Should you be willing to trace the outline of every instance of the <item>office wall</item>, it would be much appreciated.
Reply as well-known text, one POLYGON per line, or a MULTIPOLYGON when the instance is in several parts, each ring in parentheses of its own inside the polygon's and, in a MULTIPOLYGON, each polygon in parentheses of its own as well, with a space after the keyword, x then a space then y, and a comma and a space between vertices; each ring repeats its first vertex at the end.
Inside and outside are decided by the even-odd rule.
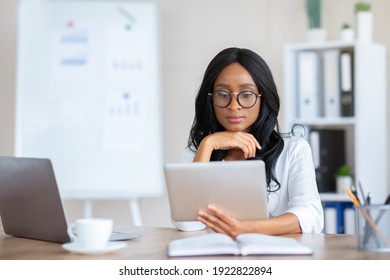
MULTIPOLYGON (((251 48, 261 54, 270 65, 283 100, 283 47, 285 43, 304 41, 307 24, 304 6, 305 0, 188 0, 160 0, 162 77, 163 97, 164 161, 169 162, 179 161, 186 143, 194 112, 194 99, 204 71, 208 63, 217 52, 226 47, 234 46, 251 48)), ((16 45, 16 20, 17 0, 1 0, 0 6, 0 155, 9 155, 13 154, 15 73, 16 45)), ((341 24, 346 21, 354 25, 353 0, 324 0, 323 24, 328 33, 328 39, 338 39, 341 24)), ((145 225, 170 226, 168 201, 166 195, 161 198, 141 200, 142 217, 145 225)), ((374 40, 386 45, 390 53, 390 37, 386 27, 390 24, 388 16, 390 9, 390 1, 372 0, 374 19, 374 40)), ((114 217, 116 223, 126 224, 132 221, 128 203, 124 201, 99 201, 94 204, 94 215, 114 217)), ((79 201, 66 201, 65 206, 70 220, 83 215, 83 204, 79 201)), ((375 99, 375 93, 371 93, 375 99)), ((282 104, 282 108, 288 104, 282 104)))

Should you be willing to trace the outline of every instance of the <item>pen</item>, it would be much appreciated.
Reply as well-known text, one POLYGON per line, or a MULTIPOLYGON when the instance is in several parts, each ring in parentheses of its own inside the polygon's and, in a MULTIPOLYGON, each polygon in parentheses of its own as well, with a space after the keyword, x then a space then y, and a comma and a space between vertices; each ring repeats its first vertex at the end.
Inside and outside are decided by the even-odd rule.
POLYGON ((367 194, 366 203, 368 205, 370 205, 370 199, 371 201, 370 193, 367 194))
POLYGON ((358 185, 359 189, 361 193, 363 199, 366 197, 364 193, 362 185, 360 181, 359 180, 358 185))
POLYGON ((390 204, 390 193, 384 203, 386 205, 390 204))
MULTIPOLYGON (((380 220, 384 214, 386 210, 381 210, 376 219, 375 220, 375 224, 378 224, 380 220)), ((390 204, 390 196, 389 194, 384 203, 384 205, 386 205, 390 204)))
MULTIPOLYGON (((359 199, 358 196, 357 191, 354 185, 352 185, 351 184, 350 189, 352 193, 359 203, 360 204, 361 204, 359 199)), ((364 197, 363 198, 364 200, 364 197)))
POLYGON ((359 187, 360 192, 362 195, 362 197, 366 197, 364 194, 363 189, 362 182, 359 181, 358 185, 359 187))
MULTIPOLYGON (((367 227, 365 231, 364 240, 365 245, 367 243, 369 239, 372 234, 372 229, 373 228, 367 227)), ((370 194, 369 191, 365 200, 365 205, 369 205, 368 206, 372 203, 370 202, 371 200, 370 194)), ((378 247, 380 247, 380 245, 379 241, 375 235, 375 240, 378 247)), ((378 219, 376 219, 375 222, 376 226, 378 223, 378 219)), ((372 218, 368 210, 367 211, 368 215, 372 218)))

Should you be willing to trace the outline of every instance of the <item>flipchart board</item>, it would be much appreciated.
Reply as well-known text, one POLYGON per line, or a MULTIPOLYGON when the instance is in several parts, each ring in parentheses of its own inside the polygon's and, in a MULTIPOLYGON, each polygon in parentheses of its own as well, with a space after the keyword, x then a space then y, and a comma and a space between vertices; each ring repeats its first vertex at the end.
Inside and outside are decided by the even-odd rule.
POLYGON ((55 0, 21 0, 19 6, 18 63, 16 109, 16 156, 50 158, 52 162, 62 197, 66 199, 129 199, 160 196, 163 192, 162 153, 161 104, 157 5, 154 1, 77 1, 55 0))

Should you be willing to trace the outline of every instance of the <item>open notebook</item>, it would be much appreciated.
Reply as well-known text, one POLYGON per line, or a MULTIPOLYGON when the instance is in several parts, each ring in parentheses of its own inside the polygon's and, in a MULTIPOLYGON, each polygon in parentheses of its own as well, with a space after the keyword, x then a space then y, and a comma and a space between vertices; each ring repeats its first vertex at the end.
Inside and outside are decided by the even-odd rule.
POLYGON ((211 233, 209 234, 186 238, 171 241, 168 247, 168 255, 172 257, 183 256, 216 255, 287 255, 305 255, 313 253, 312 249, 303 245, 293 238, 266 235, 262 234, 252 233, 238 235, 235 240, 227 235, 219 233, 211 233))

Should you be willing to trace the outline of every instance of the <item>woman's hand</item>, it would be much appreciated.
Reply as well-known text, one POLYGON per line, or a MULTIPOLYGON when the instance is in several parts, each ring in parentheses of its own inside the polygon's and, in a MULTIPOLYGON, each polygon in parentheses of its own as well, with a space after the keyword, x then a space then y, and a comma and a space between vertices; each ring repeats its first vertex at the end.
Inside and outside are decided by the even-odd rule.
POLYGON ((285 213, 279 216, 268 219, 260 220, 240 220, 222 211, 213 205, 209 205, 206 209, 198 212, 198 220, 216 232, 226 234, 234 238, 238 235, 244 233, 258 233, 276 235, 302 233, 302 231, 297 216, 292 213, 285 213))
POLYGON ((224 131, 214 133, 207 136, 202 140, 195 156, 194 161, 209 161, 212 153, 215 150, 238 150, 240 158, 235 159, 245 159, 255 157, 257 149, 262 149, 259 143, 252 134, 244 132, 232 132, 224 131))
POLYGON ((216 232, 226 234, 234 238, 238 235, 242 233, 249 232, 254 232, 251 225, 251 221, 242 221, 230 215, 225 213, 219 209, 214 206, 209 205, 206 210, 207 211, 202 211, 202 210, 198 212, 198 220, 200 221, 210 228, 216 232))

